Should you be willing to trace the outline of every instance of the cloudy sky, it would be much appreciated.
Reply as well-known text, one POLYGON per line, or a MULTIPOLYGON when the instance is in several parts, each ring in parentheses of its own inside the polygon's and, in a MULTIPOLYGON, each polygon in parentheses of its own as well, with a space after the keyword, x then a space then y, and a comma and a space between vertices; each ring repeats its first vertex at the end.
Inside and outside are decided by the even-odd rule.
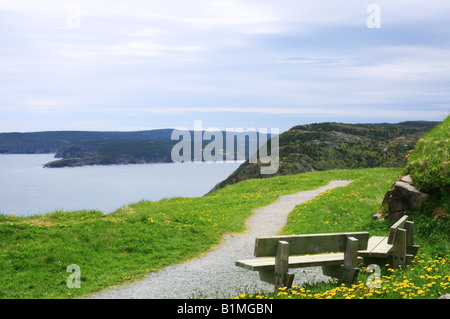
POLYGON ((56 130, 132 130, 183 127, 193 127, 195 120, 201 120, 204 127, 233 128, 279 128, 282 132, 297 124, 330 121, 351 123, 398 122, 408 120, 443 120, 450 112, 450 2, 446 0, 388 0, 315 0, 134 0, 128 1, 106 0, 0 0, 0 132, 56 130))

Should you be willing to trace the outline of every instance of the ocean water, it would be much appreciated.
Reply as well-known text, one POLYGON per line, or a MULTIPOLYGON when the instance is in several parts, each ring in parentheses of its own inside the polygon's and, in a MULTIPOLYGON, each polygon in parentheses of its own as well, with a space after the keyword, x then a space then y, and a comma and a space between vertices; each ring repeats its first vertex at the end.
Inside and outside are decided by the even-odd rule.
POLYGON ((54 159, 52 154, 29 155, 8 154, 0 156, 0 214, 8 214, 12 212, 17 216, 23 216, 40 215, 53 212, 57 210, 70 211, 89 209, 99 210, 105 213, 110 213, 127 204, 135 203, 142 200, 155 201, 166 198, 179 197, 193 197, 202 196, 212 189, 215 185, 229 176, 242 163, 238 162, 228 163, 182 163, 88 166, 69 168, 43 168, 44 164, 54 159))

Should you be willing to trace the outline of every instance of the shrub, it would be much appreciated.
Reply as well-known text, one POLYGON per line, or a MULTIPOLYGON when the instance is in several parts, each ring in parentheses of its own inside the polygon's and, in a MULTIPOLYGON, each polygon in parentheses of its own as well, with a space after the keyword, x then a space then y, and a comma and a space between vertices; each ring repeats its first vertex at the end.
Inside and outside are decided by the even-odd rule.
POLYGON ((418 141, 415 148, 409 157, 406 169, 406 173, 411 175, 416 187, 423 192, 432 192, 436 190, 444 190, 448 191, 450 188, 450 162, 449 158, 450 140, 450 115, 445 120, 418 141))

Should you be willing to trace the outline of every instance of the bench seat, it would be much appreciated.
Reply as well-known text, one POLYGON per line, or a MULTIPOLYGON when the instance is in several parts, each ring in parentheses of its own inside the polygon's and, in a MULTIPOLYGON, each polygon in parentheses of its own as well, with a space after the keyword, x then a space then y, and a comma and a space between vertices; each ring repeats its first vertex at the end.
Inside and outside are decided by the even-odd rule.
POLYGON ((368 243, 368 247, 366 250, 362 250, 358 252, 359 256, 366 257, 387 258, 392 251, 393 250, 393 246, 392 244, 388 244, 388 237, 380 236, 372 236, 371 238, 370 236, 368 243))
MULTIPOLYGON (((298 268, 320 266, 326 266, 341 265, 344 261, 344 253, 332 253, 328 254, 307 255, 297 256, 289 256, 288 260, 289 268, 298 268)), ((266 271, 275 269, 275 257, 269 257, 265 258, 242 260, 236 260, 235 265, 249 270, 256 271, 266 271)), ((362 257, 358 257, 358 262, 362 262, 362 257)))
POLYGON ((369 238, 367 249, 358 251, 359 256, 363 257, 365 266, 372 263, 379 264, 387 264, 391 265, 395 268, 399 266, 404 267, 409 264, 416 254, 420 246, 414 244, 413 234, 414 230, 414 224, 412 221, 408 221, 408 215, 405 215, 396 222, 390 229, 388 237, 378 236, 373 236, 369 238))

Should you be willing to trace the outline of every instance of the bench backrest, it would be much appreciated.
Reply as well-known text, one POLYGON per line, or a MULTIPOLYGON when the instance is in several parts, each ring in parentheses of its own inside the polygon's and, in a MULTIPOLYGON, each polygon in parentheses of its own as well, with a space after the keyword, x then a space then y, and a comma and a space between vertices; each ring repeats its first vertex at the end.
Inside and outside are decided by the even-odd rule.
POLYGON ((390 227, 390 230, 388 238, 388 244, 393 244, 397 230, 400 229, 402 229, 406 226, 404 226, 408 218, 408 215, 405 215, 401 218, 395 223, 390 227))
POLYGON ((287 241, 289 244, 289 255, 320 254, 330 252, 344 252, 348 236, 358 239, 358 250, 363 250, 367 249, 369 234, 368 232, 349 232, 347 233, 335 233, 313 234, 282 236, 277 236, 260 238, 256 238, 255 249, 254 253, 255 257, 270 257, 276 255, 277 245, 278 241, 287 241))

